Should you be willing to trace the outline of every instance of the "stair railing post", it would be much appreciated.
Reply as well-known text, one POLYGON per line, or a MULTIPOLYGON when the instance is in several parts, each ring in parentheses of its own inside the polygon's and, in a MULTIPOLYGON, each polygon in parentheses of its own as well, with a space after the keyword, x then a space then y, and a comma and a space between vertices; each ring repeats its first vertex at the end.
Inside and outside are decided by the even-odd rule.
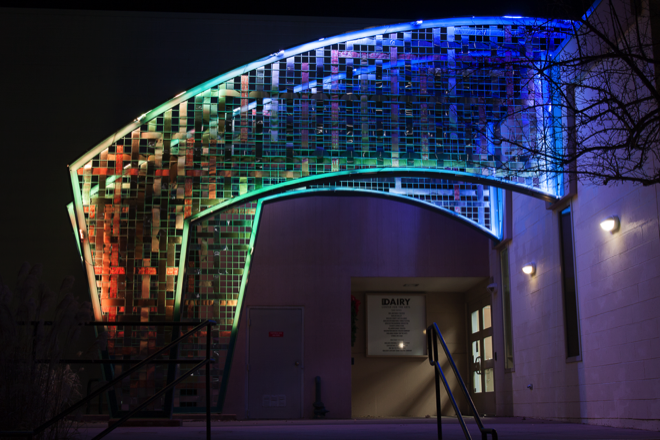
MULTIPOLYGON (((442 440, 442 429, 441 408, 440 385, 440 380, 438 368, 434 368, 435 380, 436 406, 437 422, 438 440, 442 440)), ((438 362, 438 354, 437 337, 435 334, 435 328, 433 328, 431 334, 433 341, 433 357, 436 363, 438 362)))

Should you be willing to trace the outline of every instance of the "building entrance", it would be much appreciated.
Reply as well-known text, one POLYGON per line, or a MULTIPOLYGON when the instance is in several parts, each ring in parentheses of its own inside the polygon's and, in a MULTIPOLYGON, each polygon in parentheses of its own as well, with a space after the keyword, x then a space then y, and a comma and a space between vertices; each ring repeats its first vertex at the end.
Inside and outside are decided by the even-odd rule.
POLYGON ((302 339, 303 312, 301 308, 249 308, 248 365, 248 417, 255 419, 296 419, 302 417, 302 388, 303 356, 302 339))
POLYGON ((492 310, 490 297, 483 297, 476 301, 468 303, 468 348, 470 355, 469 370, 470 392, 476 407, 482 414, 495 415, 494 369, 493 332, 491 311, 492 310))

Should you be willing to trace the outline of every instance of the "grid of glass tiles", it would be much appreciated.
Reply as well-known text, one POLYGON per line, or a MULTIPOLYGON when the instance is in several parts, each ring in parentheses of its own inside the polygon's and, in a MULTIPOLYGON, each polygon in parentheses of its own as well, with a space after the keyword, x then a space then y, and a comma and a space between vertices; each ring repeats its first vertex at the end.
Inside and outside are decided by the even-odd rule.
POLYGON ((329 184, 319 185, 310 185, 310 188, 344 188, 357 190, 374 191, 405 196, 417 200, 437 206, 453 212, 489 230, 491 229, 491 204, 490 195, 491 187, 482 185, 438 179, 411 177, 388 177, 390 178, 367 179, 341 181, 329 184))
MULTIPOLYGON (((256 204, 250 203, 205 217, 191 224, 186 262, 186 267, 181 316, 182 320, 193 320, 214 319, 218 324, 212 331, 212 344, 213 356, 217 361, 211 370, 212 380, 212 403, 216 404, 222 380, 222 376, 237 305, 251 237, 256 208, 256 204)), ((192 376, 176 389, 174 400, 175 407, 203 407, 205 403, 205 384, 202 370, 198 378, 192 376), (185 392, 192 389, 197 390, 193 393, 185 392)), ((180 355, 184 357, 204 357, 205 344, 193 342, 182 344, 180 355)))
MULTIPOLYGON (((532 164, 516 150, 483 133, 496 133, 515 109, 519 119, 508 126, 508 134, 535 142, 537 115, 518 111, 529 99, 549 99, 542 83, 530 80, 528 72, 515 64, 517 54, 539 59, 560 44, 566 33, 561 29, 503 25, 471 25, 419 29, 373 36, 317 48, 259 67, 212 87, 148 120, 142 120, 139 128, 118 139, 77 171, 90 249, 104 320, 147 321, 214 318, 220 321, 213 347, 225 347, 235 308, 253 214, 245 206, 192 224, 186 274, 179 274, 184 221, 220 203, 255 190, 314 175, 376 167, 446 169, 502 178, 551 191, 544 177, 531 171, 532 164), (175 316, 175 293, 178 276, 185 277, 180 316, 175 316), (485 56, 502 70, 478 69, 485 56)), ((388 178, 334 184, 396 193, 443 206, 487 228, 492 227, 488 187, 436 179, 388 178)), ((108 347, 110 357, 143 356, 167 341, 167 328, 113 330, 108 347)), ((125 385, 129 406, 155 390, 164 376, 151 370, 147 378, 125 385)), ((175 405, 183 407, 203 402, 197 381, 175 395, 175 405)), ((182 356, 198 355, 198 340, 182 348, 182 356)), ((222 362, 218 362, 214 374, 219 382, 222 362)))

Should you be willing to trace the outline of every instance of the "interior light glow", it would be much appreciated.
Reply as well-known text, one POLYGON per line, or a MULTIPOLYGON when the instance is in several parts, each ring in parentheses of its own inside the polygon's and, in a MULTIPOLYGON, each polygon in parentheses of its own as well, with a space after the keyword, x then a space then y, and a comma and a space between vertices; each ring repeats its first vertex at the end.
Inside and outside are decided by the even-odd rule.
POLYGON ((404 343, 402 342, 399 343, 399 348, 403 349, 404 347, 404 343))
POLYGON ((423 20, 417 20, 416 23, 417 25, 421 25, 423 22, 423 20))
POLYGON ((616 216, 611 216, 601 221, 600 226, 604 231, 607 231, 612 233, 616 232, 619 228, 620 224, 619 218, 616 216))
POLYGON ((522 267, 523 274, 524 273, 528 275, 532 275, 534 274, 536 269, 535 264, 536 263, 531 262, 526 264, 522 267))

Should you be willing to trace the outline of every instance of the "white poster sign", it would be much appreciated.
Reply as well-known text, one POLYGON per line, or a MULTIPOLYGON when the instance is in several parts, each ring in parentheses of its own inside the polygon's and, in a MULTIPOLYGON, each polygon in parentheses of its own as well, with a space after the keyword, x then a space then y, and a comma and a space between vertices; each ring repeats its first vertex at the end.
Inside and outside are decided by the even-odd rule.
POLYGON ((367 316, 367 356, 426 356, 427 348, 425 331, 426 327, 425 294, 409 294, 393 293, 391 294, 367 294, 366 312, 367 316))

